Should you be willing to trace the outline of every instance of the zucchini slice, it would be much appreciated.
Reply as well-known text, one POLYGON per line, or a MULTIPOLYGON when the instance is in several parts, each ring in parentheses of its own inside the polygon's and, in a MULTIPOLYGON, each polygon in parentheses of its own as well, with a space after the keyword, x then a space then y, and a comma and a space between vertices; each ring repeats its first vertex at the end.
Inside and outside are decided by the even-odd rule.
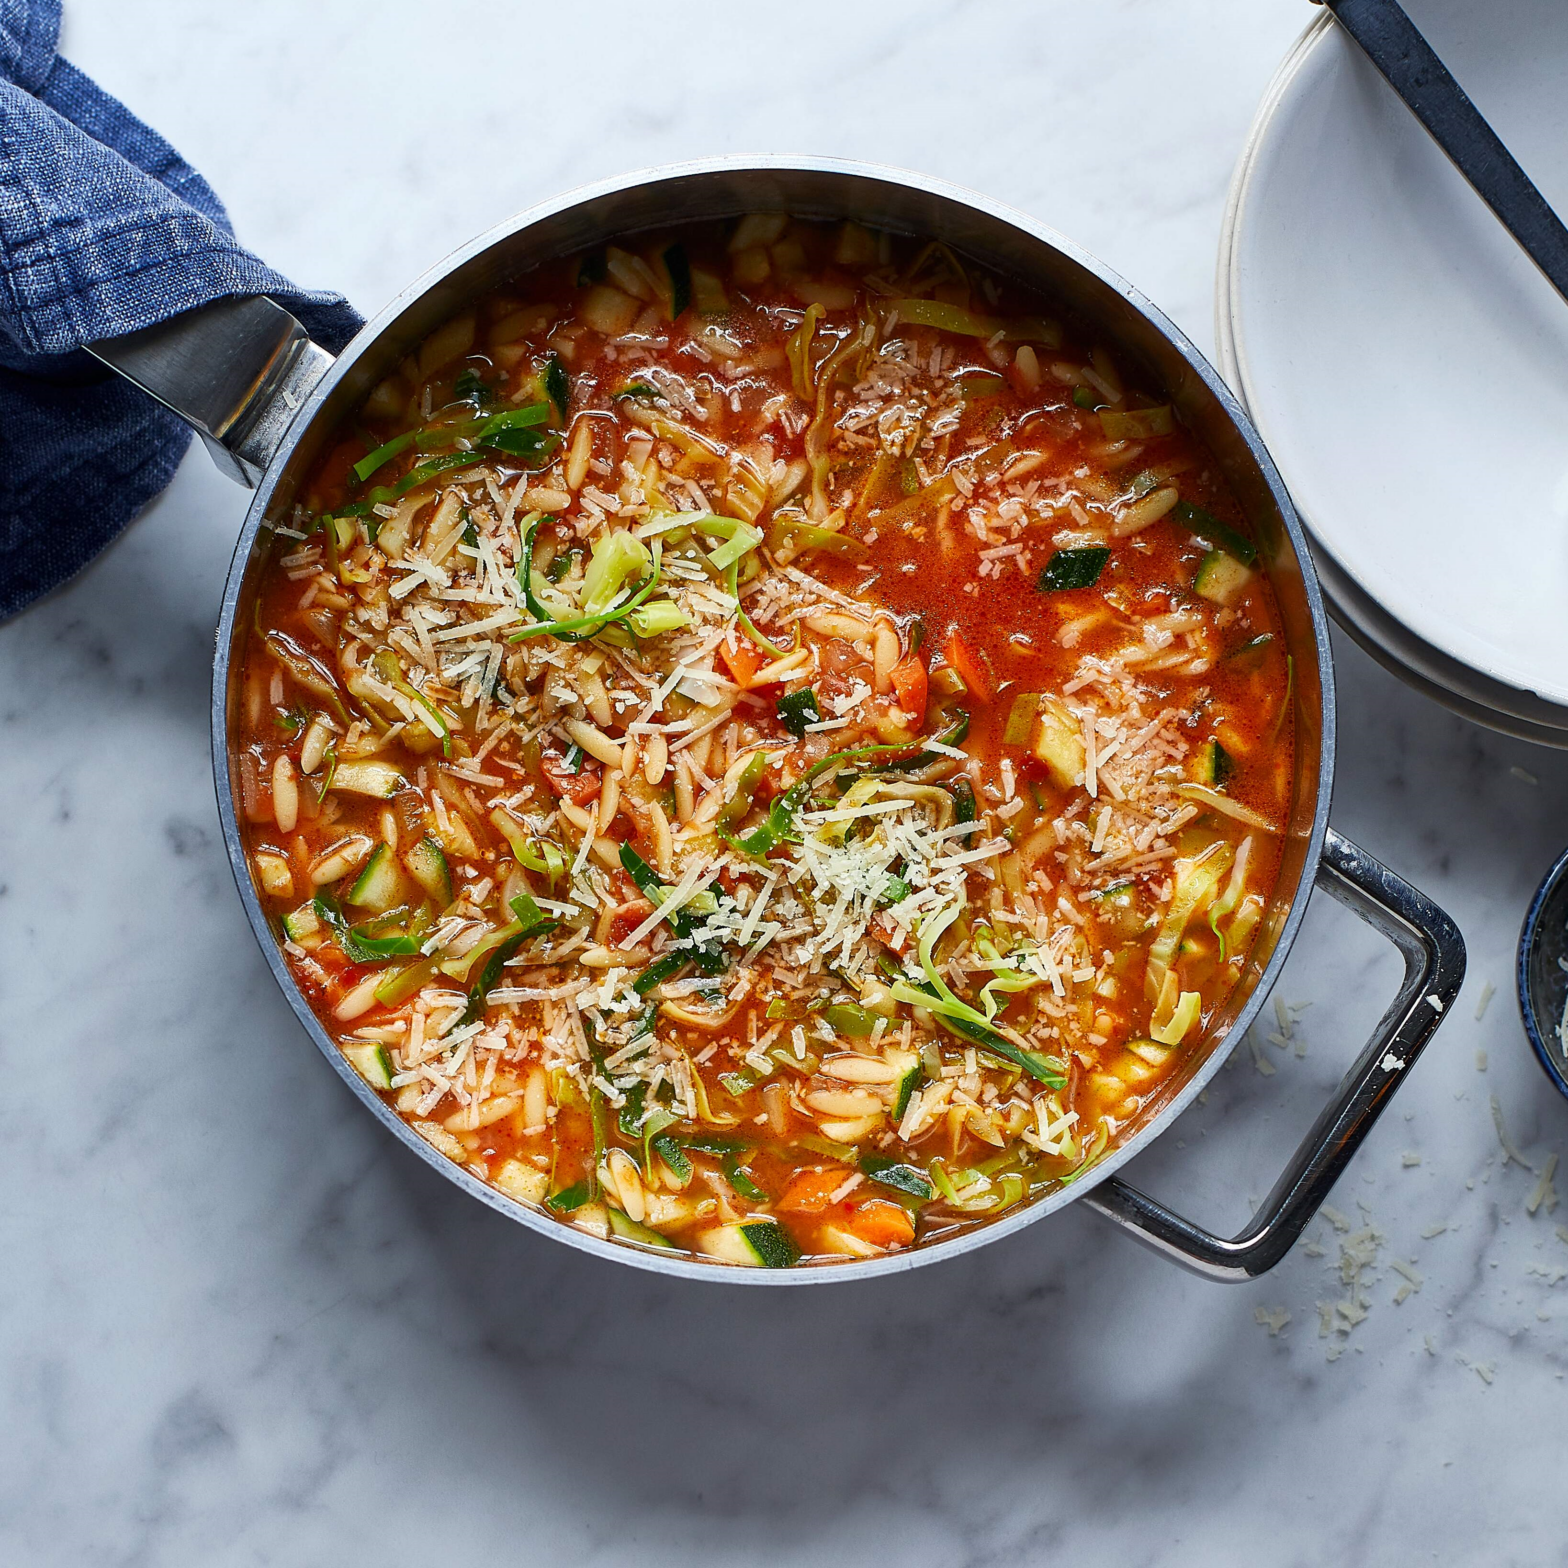
POLYGON ((701 1251, 724 1262, 750 1267, 789 1267, 800 1261, 799 1249, 787 1232, 774 1220, 754 1219, 717 1226, 703 1233, 697 1242, 701 1251))
POLYGON ((377 845, 347 896, 347 902, 376 914, 384 913, 408 901, 406 881, 389 847, 384 842, 377 845))
POLYGON ((343 792, 356 793, 380 799, 388 799, 395 795, 405 782, 401 773, 394 765, 382 761, 370 760, 354 762, 340 762, 333 773, 328 788, 343 792))
POLYGON ((606 1206, 611 1233, 618 1238, 670 1250, 674 1246, 665 1236, 648 1226, 632 1220, 618 1209, 606 1206))
POLYGON ((369 1086, 379 1091, 389 1091, 392 1087, 392 1065, 385 1046, 378 1042, 347 1044, 342 1047, 344 1056, 369 1086))
POLYGON ((513 1199, 537 1204, 543 1203, 548 1195, 549 1181, 546 1173, 523 1161, 509 1158, 501 1165, 492 1178, 493 1185, 513 1199))
POLYGON ((1200 746, 1193 759, 1193 772, 1194 782, 1221 789, 1234 772, 1234 760, 1218 741, 1211 738, 1200 746))
POLYGON ((1037 759, 1044 765, 1054 784, 1060 789, 1067 790, 1082 786, 1085 780, 1086 754, 1079 724, 1059 700, 1047 693, 1039 697, 1034 720, 1031 749, 1037 759))
POLYGON ((285 915, 281 921, 286 937, 298 946, 310 949, 318 945, 327 935, 311 901, 285 915))
POLYGON ((444 910, 451 904, 453 896, 449 867, 444 850, 434 838, 427 836, 413 846, 404 857, 404 864, 414 879, 440 909, 444 910))
POLYGON ((396 1006, 409 999, 433 979, 437 971, 438 959, 434 956, 426 956, 400 968, 393 968, 386 971, 374 994, 376 1001, 386 1006, 396 1006))
POLYGON ((1194 591, 1199 595, 1223 607, 1231 606, 1245 589, 1254 573, 1224 550, 1210 550, 1201 562, 1193 582, 1194 591))

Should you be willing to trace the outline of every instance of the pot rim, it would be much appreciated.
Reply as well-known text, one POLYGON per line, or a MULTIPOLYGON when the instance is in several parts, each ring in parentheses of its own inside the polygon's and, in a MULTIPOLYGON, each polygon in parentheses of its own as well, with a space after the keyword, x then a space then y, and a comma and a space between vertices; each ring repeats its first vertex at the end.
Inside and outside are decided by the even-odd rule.
POLYGON ((226 579, 217 634, 210 715, 215 785, 224 841, 245 913, 270 970, 303 1027, 354 1095, 398 1140, 467 1194, 526 1228, 599 1258, 674 1277, 737 1285, 803 1285, 880 1278, 960 1256, 1031 1226, 1088 1193, 1132 1160, 1173 1123, 1219 1072, 1269 996, 1298 934, 1321 859, 1332 794, 1336 708, 1327 616, 1306 537, 1284 483, 1239 400, 1186 335, 1144 295, 1077 244, 1026 214, 965 187, 896 167, 835 158, 737 155, 650 167, 574 189, 509 217, 455 250, 403 289, 360 329, 304 402, 256 489, 226 579), (468 263, 519 232, 560 213, 631 190, 715 174, 788 172, 867 180, 905 188, 1009 226, 1052 249, 1122 297, 1169 344, 1219 403, 1273 499, 1298 566, 1317 653, 1321 711, 1317 790, 1300 875, 1271 954, 1240 1011, 1181 1089, 1164 1102, 1135 1134, 1080 1179, 949 1239, 864 1261, 812 1264, 786 1269, 749 1269, 618 1240, 603 1240, 508 1197, 434 1149, 360 1078, 321 1024, 296 985, 252 883, 239 826, 228 754, 228 689, 236 620, 256 541, 288 461, 332 391, 404 311, 468 263))

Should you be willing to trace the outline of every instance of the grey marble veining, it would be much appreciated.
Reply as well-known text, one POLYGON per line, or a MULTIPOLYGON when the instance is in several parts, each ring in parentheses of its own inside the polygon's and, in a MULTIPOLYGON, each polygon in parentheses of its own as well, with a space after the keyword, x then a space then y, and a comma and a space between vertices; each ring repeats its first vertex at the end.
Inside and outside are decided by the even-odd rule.
MULTIPOLYGON (((1203 1284, 1146 1255, 1077 1208, 973 1256, 867 1287, 764 1293, 663 1281, 570 1254, 472 1204, 391 1143, 355 1106, 286 1011, 245 928, 218 839, 204 720, 216 603, 245 500, 195 452, 163 499, 79 581, 0 633, 0 1562, 22 1564, 606 1563, 1217 1564, 1560 1564, 1568 1210, 1525 1212, 1537 1174, 1504 1161, 1490 1100, 1531 1165, 1568 1146, 1568 1114, 1527 1055, 1509 985, 1517 923, 1536 876, 1567 838, 1568 759, 1478 732, 1408 692, 1347 643, 1338 643, 1342 730, 1335 823, 1453 911, 1470 943, 1471 975, 1451 1018, 1334 1195, 1348 1232, 1323 1219, 1273 1276, 1243 1289, 1203 1284), (1365 1321, 1321 1335, 1319 1303, 1348 1300, 1344 1243, 1362 1258, 1365 1321)), ((713 5, 571 8, 388 4, 121 7, 97 0, 68 7, 66 52, 169 134, 226 195, 242 235, 302 283, 344 286, 367 312, 468 234, 553 191, 642 163, 729 150, 835 152, 920 167, 994 193, 1058 225, 1140 284, 1204 345, 1223 189, 1257 95, 1307 12, 1293 0, 800 5, 778 13, 713 5)), ((1241 1224, 1393 990, 1394 958, 1347 913, 1317 899, 1278 994, 1301 1009, 1284 1048, 1261 1040, 1132 1172, 1137 1181, 1218 1226, 1241 1224)))

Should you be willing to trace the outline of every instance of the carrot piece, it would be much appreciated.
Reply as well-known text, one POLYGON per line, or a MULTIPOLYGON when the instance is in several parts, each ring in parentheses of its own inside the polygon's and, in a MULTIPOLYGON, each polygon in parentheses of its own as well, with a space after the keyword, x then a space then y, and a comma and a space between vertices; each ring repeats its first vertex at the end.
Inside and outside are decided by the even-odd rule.
POLYGON ((955 628, 949 632, 944 645, 944 653, 949 664, 958 671, 971 695, 982 704, 990 703, 994 695, 991 679, 985 667, 955 628))
POLYGON ((925 663, 913 652, 892 668, 889 678, 901 710, 912 715, 917 724, 923 723, 928 699, 928 674, 925 663))
POLYGON ((732 678, 741 688, 748 688, 752 678, 767 661, 761 651, 748 640, 737 636, 732 632, 718 647, 717 651, 729 670, 732 678))
POLYGON ((577 805, 585 805, 600 793, 602 768, 596 760, 584 759, 578 771, 574 772, 566 767, 564 757, 550 750, 541 756, 540 767, 548 786, 557 796, 571 799, 577 805))
POLYGON ((818 1213, 827 1207, 832 1195, 851 1173, 843 1167, 833 1167, 825 1170, 803 1170, 796 1174, 775 1206, 778 1210, 805 1213, 818 1213))
POLYGON ((912 1216, 901 1206, 888 1200, 874 1199, 859 1206, 845 1223, 845 1228, 870 1245, 887 1249, 907 1245, 914 1239, 915 1225, 912 1216))

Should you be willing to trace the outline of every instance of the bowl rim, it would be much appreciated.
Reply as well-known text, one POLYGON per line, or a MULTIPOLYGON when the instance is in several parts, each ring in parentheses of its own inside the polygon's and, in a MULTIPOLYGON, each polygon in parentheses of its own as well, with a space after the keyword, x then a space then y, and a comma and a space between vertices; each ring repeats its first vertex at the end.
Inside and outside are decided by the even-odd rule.
POLYGON ((1568 849, 1564 849, 1544 874, 1533 895, 1522 922, 1515 967, 1516 994, 1523 1025, 1533 1052, 1544 1073, 1563 1096, 1568 1099, 1568 1078, 1550 1051, 1535 1004, 1530 978, 1530 963, 1540 939, 1542 918, 1548 901, 1568 872, 1568 849))
POLYGON ((669 1276, 722 1284, 798 1286, 877 1279, 959 1256, 1031 1226, 1090 1192, 1144 1150, 1186 1110, 1224 1066, 1269 996, 1299 933, 1321 862, 1331 805, 1336 744, 1336 703, 1327 615, 1304 530, 1282 479, 1241 401, 1192 342, 1161 310, 1107 265, 1046 224, 971 189, 902 168, 849 159, 738 155, 653 166, 573 189, 510 216, 448 254, 392 297, 343 350, 299 410, 255 491, 227 573, 216 639, 210 718, 214 781, 225 842, 241 902, 268 967, 301 1024, 349 1090, 398 1140, 465 1193, 524 1227, 596 1257, 669 1276), (1082 1177, 989 1222, 939 1241, 862 1261, 823 1261, 786 1269, 744 1268, 680 1251, 667 1253, 617 1238, 601 1239, 502 1193, 435 1149, 358 1076, 303 997, 254 889, 239 824, 228 755, 228 682, 238 611, 256 540, 291 454, 332 392, 356 362, 404 312, 465 265, 518 232, 579 206, 633 190, 710 175, 750 173, 838 177, 893 185, 984 216, 1054 250, 1122 298, 1164 339, 1215 400, 1244 445, 1276 507, 1297 565, 1317 659, 1320 704, 1316 788, 1299 879, 1269 956, 1243 1006, 1194 1072, 1141 1128, 1082 1177))

